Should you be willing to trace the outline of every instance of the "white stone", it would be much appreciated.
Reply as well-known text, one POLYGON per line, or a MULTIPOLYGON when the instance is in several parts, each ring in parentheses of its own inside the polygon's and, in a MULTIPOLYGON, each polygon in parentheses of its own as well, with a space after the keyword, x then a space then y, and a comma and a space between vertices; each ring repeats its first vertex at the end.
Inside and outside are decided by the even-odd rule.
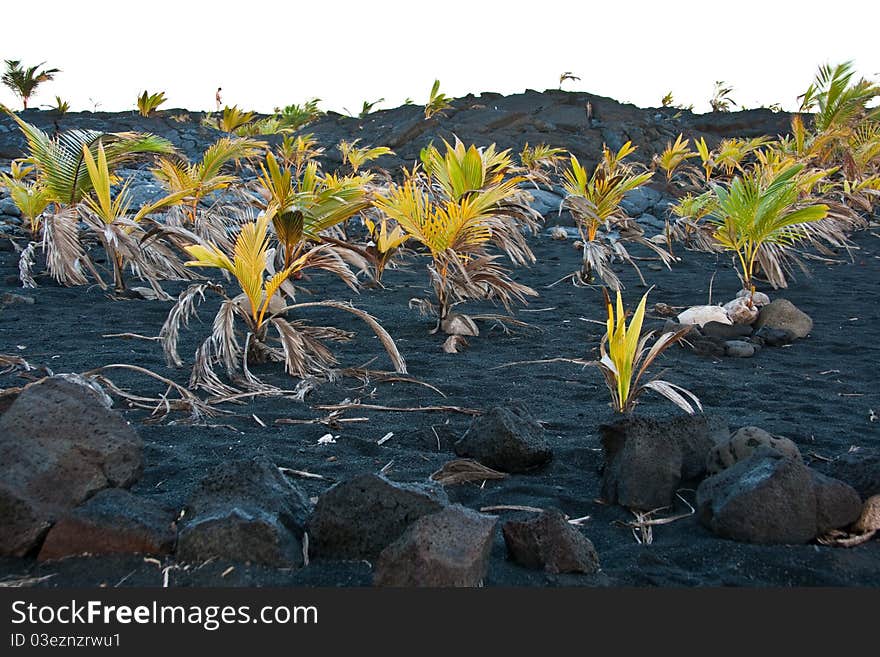
POLYGON ((757 306, 750 306, 746 297, 740 297, 726 303, 723 307, 733 324, 752 324, 757 318, 758 314, 758 310, 757 306))
POLYGON ((722 306, 705 305, 703 306, 696 306, 689 308, 678 315, 677 320, 679 324, 694 325, 702 326, 710 322, 717 322, 723 324, 730 325, 733 323, 722 306))

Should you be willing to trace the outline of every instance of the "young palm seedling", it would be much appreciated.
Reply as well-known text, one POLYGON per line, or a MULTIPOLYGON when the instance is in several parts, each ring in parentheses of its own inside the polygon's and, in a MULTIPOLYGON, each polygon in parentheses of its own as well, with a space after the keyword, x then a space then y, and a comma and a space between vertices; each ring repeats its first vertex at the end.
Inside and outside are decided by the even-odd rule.
POLYGON ((527 142, 520 154, 520 162, 521 166, 517 171, 524 178, 536 186, 542 185, 552 187, 551 173, 556 173, 560 162, 566 153, 565 149, 551 147, 542 143, 531 148, 527 142))
POLYGON ((138 110, 141 116, 147 117, 154 113, 158 108, 160 106, 166 102, 165 92, 161 92, 150 94, 145 90, 142 95, 138 97, 137 104, 138 110))
POLYGON ((225 228, 200 207, 208 195, 226 190, 238 182, 238 177, 228 169, 240 160, 252 158, 262 151, 262 144, 253 140, 234 137, 223 137, 207 148, 199 161, 190 163, 183 158, 161 157, 152 172, 169 195, 180 199, 176 212, 169 213, 168 222, 170 226, 183 225, 194 231, 200 238, 222 243, 227 240, 225 228))
POLYGON ((499 153, 491 146, 481 151, 457 141, 454 147, 447 143, 445 155, 432 146, 421 152, 425 175, 420 177, 414 170, 403 185, 395 185, 375 199, 375 206, 388 217, 396 222, 405 234, 428 249, 432 260, 428 268, 435 301, 414 300, 422 311, 439 319, 436 329, 451 335, 446 347, 451 350, 460 336, 479 334, 473 317, 452 312, 455 306, 469 300, 498 300, 510 313, 513 302, 525 303, 528 296, 538 295, 533 289, 512 280, 508 271, 498 263, 501 255, 490 255, 488 248, 493 245, 518 264, 534 263, 534 257, 523 236, 522 229, 535 226, 535 213, 522 201, 522 191, 517 188, 520 178, 505 178, 512 166, 506 151, 499 153))
MULTIPOLYGON (((113 169, 140 154, 159 153, 169 154, 175 150, 167 140, 151 134, 139 133, 105 133, 88 130, 70 130, 51 137, 47 133, 24 121, 4 107, 0 106, 19 126, 28 144, 28 160, 35 168, 35 185, 50 203, 42 215, 42 235, 41 246, 45 254, 49 273, 60 283, 78 285, 88 282, 84 269, 90 271, 95 278, 101 281, 80 240, 78 207, 95 188, 88 173, 84 154, 87 149, 94 158, 100 144, 104 151, 108 168, 112 174, 113 169)), ((33 248, 26 249, 29 259, 33 254, 33 248)))
MULTIPOLYGON (((306 250, 281 271, 271 273, 272 250, 269 246, 269 216, 264 214, 255 221, 243 224, 230 255, 212 244, 191 245, 185 249, 192 258, 187 266, 219 268, 231 274, 243 292, 231 298, 217 283, 194 284, 181 294, 160 332, 160 340, 169 364, 183 366, 176 346, 181 325, 186 326, 195 314, 197 305, 207 291, 212 291, 224 298, 214 319, 212 333, 197 350, 189 387, 203 389, 215 395, 235 394, 240 389, 269 393, 278 389, 263 382, 250 371, 249 364, 266 362, 283 362, 288 373, 295 377, 330 376, 337 361, 325 341, 349 341, 354 334, 333 327, 313 326, 299 319, 290 320, 287 313, 315 307, 333 308, 353 314, 365 322, 379 338, 389 355, 396 371, 405 374, 406 366, 391 337, 371 315, 342 302, 326 301, 287 304, 279 292, 282 284, 289 277, 321 262, 325 245, 306 250), (215 369, 222 365, 234 387, 222 382, 215 369)), ((336 272, 350 287, 356 284, 353 276, 341 262, 336 272)))
POLYGON ((435 79, 429 94, 429 99, 425 107, 425 119, 428 119, 435 115, 442 115, 443 111, 451 107, 450 98, 439 91, 440 85, 439 79, 435 79))
POLYGON ((351 167, 352 173, 356 174, 363 165, 386 155, 394 155, 394 152, 389 148, 384 146, 372 147, 358 147, 359 138, 351 142, 344 140, 339 142, 338 148, 342 156, 343 163, 351 167))
POLYGON ((12 200, 27 223, 32 240, 38 240, 41 227, 42 216, 51 202, 51 197, 47 189, 37 182, 23 179, 14 175, 0 174, 0 183, 6 187, 12 200))
POLYGON ((581 270, 571 276, 575 283, 583 285, 591 284, 595 275, 614 289, 620 288, 621 283, 610 266, 613 258, 617 257, 633 266, 644 284, 640 271, 624 246, 624 241, 632 241, 643 245, 655 252, 667 268, 673 257, 665 250, 643 237, 643 230, 626 216, 620 205, 626 194, 648 182, 652 178, 653 172, 638 173, 634 167, 622 161, 636 149, 628 142, 615 152, 603 146, 603 158, 590 176, 575 156, 571 156, 570 167, 563 172, 564 180, 563 185, 568 195, 563 202, 563 208, 570 210, 577 224, 582 240, 583 257, 581 270))
POLYGON ((816 224, 828 216, 828 205, 816 204, 801 198, 801 184, 797 177, 804 165, 794 165, 768 179, 762 176, 757 166, 741 176, 735 176, 728 189, 716 184, 713 191, 717 204, 707 219, 714 227, 713 237, 722 248, 735 253, 743 288, 753 293, 756 270, 759 265, 773 287, 785 286, 786 280, 784 271, 787 260, 793 257, 789 249, 797 243, 815 241, 821 238, 844 242, 845 238, 834 222, 816 224))
POLYGON ((22 100, 23 109, 27 110, 29 100, 39 86, 44 82, 51 81, 60 70, 56 68, 37 70, 46 62, 27 68, 23 68, 20 61, 14 60, 5 60, 5 70, 0 81, 22 100))
POLYGON ((282 251, 282 259, 286 268, 312 243, 326 242, 334 246, 323 251, 323 257, 330 265, 333 259, 338 260, 338 248, 359 250, 329 234, 348 219, 366 209, 370 204, 366 188, 371 176, 350 176, 320 175, 316 163, 312 162, 306 166, 301 177, 295 177, 291 168, 281 166, 271 152, 266 155, 265 164, 261 164, 262 176, 258 179, 259 187, 258 192, 265 202, 259 205, 271 219, 282 251))
POLYGON ((689 159, 697 157, 697 153, 690 150, 689 145, 689 139, 683 139, 683 135, 679 134, 674 143, 668 143, 663 152, 654 156, 653 160, 655 165, 664 171, 666 175, 667 186, 671 185, 674 176, 678 168, 689 159))
POLYGON ((125 291, 124 271, 127 265, 138 278, 148 282, 156 293, 163 298, 168 298, 162 289, 159 280, 165 278, 192 279, 191 274, 184 269, 174 250, 160 239, 145 240, 145 234, 140 223, 146 216, 178 200, 173 196, 168 196, 153 204, 143 206, 135 213, 131 213, 131 199, 127 181, 115 195, 111 196, 112 177, 103 145, 99 141, 96 158, 87 147, 83 147, 83 156, 93 190, 84 200, 79 209, 80 216, 87 227, 98 239, 103 246, 108 260, 112 264, 115 290, 120 293, 125 291))
POLYGON ((691 392, 679 386, 655 377, 643 383, 642 380, 651 364, 667 349, 682 339, 689 332, 690 326, 674 332, 663 333, 649 348, 653 332, 641 335, 648 293, 643 296, 628 326, 620 290, 616 291, 616 308, 606 290, 602 288, 607 312, 606 333, 600 345, 600 359, 598 363, 612 398, 611 406, 617 413, 630 413, 634 408, 640 395, 647 390, 655 391, 689 414, 694 414, 695 408, 702 410, 699 399, 691 392))

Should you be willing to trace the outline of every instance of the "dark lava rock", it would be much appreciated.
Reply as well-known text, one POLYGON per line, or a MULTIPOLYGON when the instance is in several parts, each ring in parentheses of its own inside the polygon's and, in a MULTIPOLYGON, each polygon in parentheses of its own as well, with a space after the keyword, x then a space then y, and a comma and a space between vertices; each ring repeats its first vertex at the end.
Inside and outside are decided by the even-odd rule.
POLYGON ((0 302, 4 305, 33 305, 35 302, 35 298, 31 296, 7 292, 0 296, 0 302))
POLYGON ((725 324, 715 321, 704 324, 701 330, 706 337, 714 338, 720 340, 732 340, 752 335, 752 326, 745 324, 725 324))
POLYGON ((671 319, 667 319, 663 324, 659 333, 661 334, 670 332, 673 333, 685 328, 689 328, 689 331, 685 337, 689 340, 700 337, 703 335, 699 326, 695 325, 690 325, 681 324, 671 319))
POLYGON ((805 338, 812 329, 813 323, 811 318, 786 299, 776 299, 761 309, 754 325, 754 329, 768 328, 786 331, 796 338, 805 338))
POLYGON ((846 453, 836 459, 825 468, 825 473, 852 486, 864 500, 880 493, 880 449, 863 448, 856 451, 846 453))
POLYGON ((752 340, 760 342, 762 344, 773 347, 780 347, 790 344, 796 339, 794 335, 787 330, 772 328, 765 326, 756 330, 752 336, 752 340))
POLYGON ((422 516, 409 526, 399 538, 382 550, 375 567, 374 584, 380 586, 413 587, 477 587, 486 576, 497 517, 478 513, 460 505, 452 505, 434 513, 422 516))
POLYGON ((506 472, 524 472, 544 465, 552 458, 552 452, 550 446, 544 435, 544 429, 528 412, 522 404, 511 404, 492 408, 484 414, 475 418, 465 434, 454 446, 456 452, 459 456, 475 459, 486 466, 506 472))
POLYGON ((746 542, 765 544, 795 544, 808 542, 817 536, 817 498, 811 470, 798 459, 784 456, 772 450, 760 449, 748 458, 703 481, 697 489, 697 510, 701 522, 718 536, 746 542))
POLYGON ((725 355, 729 357, 742 358, 749 358, 754 356, 758 348, 755 344, 740 340, 730 340, 725 342, 725 355))
POLYGON ((817 530, 820 535, 830 530, 848 526, 858 520, 862 510, 862 501, 857 491, 847 484, 841 481, 812 470, 817 503, 817 530))
POLYGON ((682 450, 678 442, 657 431, 657 421, 647 418, 634 418, 599 427, 604 453, 604 465, 602 481, 602 496, 609 502, 636 509, 653 509, 670 504, 681 481, 683 464, 682 450))
POLYGON ((726 356, 726 347, 724 341, 719 339, 704 337, 687 338, 696 353, 703 356, 714 357, 722 357, 726 356))
POLYGON ((439 511, 449 503, 443 487, 432 484, 402 484, 392 482, 383 476, 375 474, 363 474, 333 486, 320 497, 307 526, 312 550, 316 556, 340 559, 375 559, 384 548, 401 536, 405 529, 420 517, 439 511))
POLYGON ((47 535, 38 556, 38 560, 53 560, 76 555, 139 554, 156 555, 169 554, 173 551, 176 535, 174 524, 174 512, 164 508, 149 498, 134 495, 125 489, 105 489, 97 494, 56 522, 47 535))
POLYGON ((604 450, 605 463, 602 484, 602 496, 610 502, 637 509, 652 509, 670 504, 681 481, 697 480, 705 474, 708 454, 716 445, 729 438, 729 429, 724 418, 708 415, 684 415, 664 420, 646 417, 631 416, 600 427, 600 434, 604 450))
POLYGON ((185 520, 180 529, 177 551, 178 559, 188 562, 202 562, 212 558, 235 561, 245 561, 277 566, 300 566, 303 562, 303 534, 310 507, 307 497, 297 485, 286 478, 274 464, 264 457, 226 462, 212 469, 200 483, 187 504, 185 520))
POLYGON ((503 524, 502 531, 510 558, 515 562, 528 568, 545 570, 551 573, 595 573, 599 568, 599 559, 592 542, 577 529, 567 522, 560 511, 551 508, 534 518, 523 521, 509 521, 503 524))
POLYGON ((708 454, 706 465, 706 470, 711 474, 715 474, 732 465, 751 456, 757 450, 763 448, 770 449, 784 456, 788 456, 800 460, 801 454, 796 444, 788 438, 773 435, 758 427, 748 426, 738 429, 728 440, 718 443, 708 454))
POLYGON ((26 387, 0 418, 0 555, 22 556, 35 547, 52 522, 99 490, 109 487, 127 487, 137 479, 142 469, 142 442, 133 428, 117 413, 110 409, 107 398, 87 384, 82 385, 62 376, 54 376, 26 387))

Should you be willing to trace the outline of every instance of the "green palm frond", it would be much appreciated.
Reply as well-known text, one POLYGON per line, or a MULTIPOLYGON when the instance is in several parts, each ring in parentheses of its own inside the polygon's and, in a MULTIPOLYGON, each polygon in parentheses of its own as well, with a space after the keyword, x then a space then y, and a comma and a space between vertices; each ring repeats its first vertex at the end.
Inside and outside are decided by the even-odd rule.
POLYGON ((70 130, 53 137, 6 110, 18 125, 25 137, 29 151, 28 157, 37 169, 39 179, 50 195, 53 202, 63 205, 76 205, 92 190, 83 155, 83 147, 87 148, 95 157, 99 141, 103 144, 108 164, 112 169, 142 154, 169 154, 175 152, 173 145, 166 139, 147 133, 126 132, 118 133, 106 133, 89 130, 70 130))

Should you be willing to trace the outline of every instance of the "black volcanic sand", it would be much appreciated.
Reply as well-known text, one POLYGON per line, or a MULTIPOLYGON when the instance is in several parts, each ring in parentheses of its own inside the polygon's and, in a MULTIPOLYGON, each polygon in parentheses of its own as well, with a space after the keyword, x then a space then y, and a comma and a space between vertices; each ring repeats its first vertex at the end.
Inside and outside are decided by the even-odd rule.
MULTIPOLYGON (((274 425, 278 418, 315 418, 324 415, 311 406, 358 398, 370 403, 405 406, 448 404, 482 409, 509 399, 521 399, 545 425, 555 454, 550 465, 537 473, 447 488, 451 499, 473 508, 494 505, 557 507, 572 517, 591 516, 582 529, 599 551, 602 569, 596 576, 551 575, 518 567, 507 560, 500 530, 496 536, 486 585, 699 586, 880 585, 880 540, 850 549, 819 546, 755 546, 717 538, 691 517, 655 528, 653 545, 638 545, 629 530, 617 523, 633 519, 627 510, 598 503, 601 459, 597 426, 613 418, 599 371, 562 363, 492 369, 511 361, 595 355, 603 327, 583 320, 603 320, 600 291, 563 284, 546 287, 577 267, 579 256, 570 242, 556 242, 542 236, 531 240, 540 263, 516 275, 541 292, 528 311, 518 315, 537 330, 509 335, 487 324, 465 353, 444 355, 439 336, 428 334, 432 324, 407 306, 426 286, 425 260, 412 258, 403 269, 386 272, 387 290, 364 290, 358 297, 323 273, 309 282, 317 298, 349 299, 377 316, 393 335, 406 358, 411 375, 442 389, 445 399, 425 387, 404 383, 377 383, 346 379, 320 387, 302 403, 274 397, 231 408, 237 415, 219 419, 214 427, 180 424, 143 425, 143 411, 124 411, 145 441, 145 473, 132 490, 180 510, 196 481, 221 460, 264 454, 281 466, 317 473, 336 481, 363 472, 374 472, 391 463, 389 476, 396 481, 421 481, 455 456, 450 445, 467 429, 468 417, 452 413, 348 412, 347 417, 368 416, 369 422, 344 425, 335 444, 316 444, 327 429, 320 425, 274 425), (380 447, 376 441, 390 431, 394 437, 380 447), (268 426, 260 427, 250 415, 255 414, 268 426)), ((812 277, 799 275, 788 290, 768 293, 789 299, 814 318, 813 335, 786 348, 764 348, 752 359, 713 359, 676 347, 661 359, 667 378, 696 392, 708 412, 726 415, 732 428, 752 424, 793 439, 816 468, 853 448, 880 446, 880 422, 869 421, 870 409, 880 410, 877 382, 880 274, 880 240, 868 230, 854 236, 854 260, 841 255, 840 264, 811 262, 812 277)), ((16 256, 0 252, 2 290, 35 296, 36 304, 8 306, 0 311, 0 353, 17 353, 56 372, 78 372, 109 363, 133 363, 185 382, 188 373, 167 368, 156 342, 101 337, 107 333, 157 334, 171 303, 112 299, 98 288, 60 288, 44 277, 38 290, 15 289, 16 256)), ((224 577, 228 562, 177 568, 169 572, 171 586, 244 585, 370 585, 370 564, 316 560, 302 570, 278 570, 239 563, 224 577)), ((0 559, 0 577, 54 575, 43 586, 157 586, 163 581, 160 568, 140 557, 81 558, 40 565, 30 559, 0 559)), ((685 258, 670 271, 642 268, 654 288, 649 301, 679 306, 705 303, 713 271, 715 301, 728 300, 739 287, 728 258, 680 251, 685 258)), ((372 367, 388 369, 388 361, 373 335, 348 314, 316 309, 308 317, 360 332, 356 340, 337 350, 343 366, 358 366, 378 356, 372 367)), ((190 355, 207 332, 218 303, 211 299, 183 339, 181 353, 190 355)), ((639 407, 640 413, 661 416, 678 412, 670 403, 648 392, 639 407)), ((643 292, 632 269, 620 266, 627 306, 633 307, 643 292)), ((136 391, 159 393, 158 383, 119 372, 112 378, 136 391)), ((290 386, 276 365, 258 369, 268 380, 290 386)), ((321 495, 328 482, 297 480, 311 496, 321 495)), ((1 387, 23 384, 15 374, 0 377, 1 387)), ((693 491, 681 491, 692 502, 693 491)))

